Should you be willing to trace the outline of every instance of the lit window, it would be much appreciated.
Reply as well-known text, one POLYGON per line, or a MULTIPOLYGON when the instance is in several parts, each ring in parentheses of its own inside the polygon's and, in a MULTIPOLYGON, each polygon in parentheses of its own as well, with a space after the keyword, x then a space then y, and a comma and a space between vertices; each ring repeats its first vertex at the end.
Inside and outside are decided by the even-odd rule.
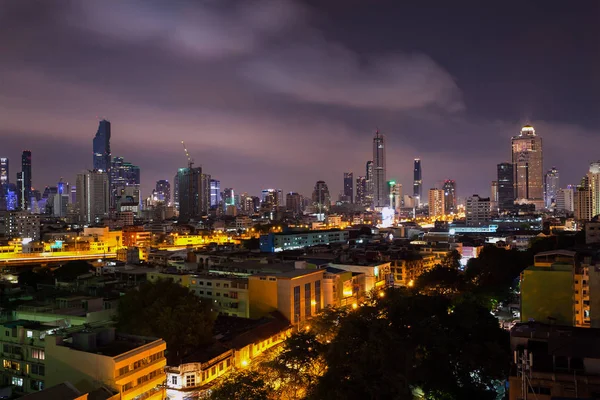
POLYGON ((29 331, 29 329, 26 334, 27 334, 27 338, 33 338, 33 331, 29 331))

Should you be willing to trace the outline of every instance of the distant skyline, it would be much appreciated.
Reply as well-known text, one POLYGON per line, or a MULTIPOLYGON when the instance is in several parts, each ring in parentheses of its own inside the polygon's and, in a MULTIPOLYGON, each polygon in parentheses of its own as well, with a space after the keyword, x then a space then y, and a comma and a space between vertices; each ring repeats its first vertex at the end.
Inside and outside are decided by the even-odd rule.
POLYGON ((372 137, 378 126, 386 138, 386 177, 403 184, 405 194, 411 192, 414 157, 423 160, 423 193, 447 179, 455 179, 460 198, 476 193, 489 197, 491 180, 496 179, 496 165, 511 159, 511 138, 526 124, 532 124, 544 142, 544 171, 554 166, 561 172, 561 186, 577 183, 597 156, 597 139, 600 126, 600 53, 598 49, 600 3, 529 2, 490 4, 471 1, 436 5, 400 4, 396 1, 360 2, 284 1, 163 2, 134 0, 115 3, 24 0, 0 4, 0 73, 4 77, 0 101, 0 157, 10 158, 10 182, 15 182, 23 149, 32 150, 33 187, 40 189, 63 178, 73 184, 77 173, 92 168, 92 140, 102 117, 112 122, 111 152, 141 167, 143 197, 148 196, 158 179, 172 180, 178 168, 187 165, 180 141, 184 140, 196 164, 226 187, 258 196, 262 188, 279 188, 309 196, 318 180, 326 181, 334 200, 342 189, 344 171, 362 177, 366 161, 372 158, 372 137))

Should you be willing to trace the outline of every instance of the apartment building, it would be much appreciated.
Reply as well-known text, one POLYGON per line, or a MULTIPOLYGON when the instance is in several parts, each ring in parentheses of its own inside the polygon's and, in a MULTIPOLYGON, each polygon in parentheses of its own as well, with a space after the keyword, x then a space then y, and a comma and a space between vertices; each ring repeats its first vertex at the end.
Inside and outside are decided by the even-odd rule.
POLYGON ((46 365, 46 386, 50 387, 69 380, 79 390, 86 391, 102 386, 109 387, 120 395, 121 400, 139 399, 150 400, 163 400, 166 396, 165 386, 166 380, 164 369, 166 365, 166 359, 164 355, 166 344, 163 340, 116 333, 114 328, 106 327, 102 328, 91 328, 71 333, 58 333, 46 337, 45 355, 46 365))
POLYGON ((193 292, 199 297, 210 302, 212 310, 222 315, 246 318, 250 318, 250 306, 248 284, 248 279, 232 277, 230 276, 202 274, 204 275, 194 275, 191 280, 189 288, 193 292))

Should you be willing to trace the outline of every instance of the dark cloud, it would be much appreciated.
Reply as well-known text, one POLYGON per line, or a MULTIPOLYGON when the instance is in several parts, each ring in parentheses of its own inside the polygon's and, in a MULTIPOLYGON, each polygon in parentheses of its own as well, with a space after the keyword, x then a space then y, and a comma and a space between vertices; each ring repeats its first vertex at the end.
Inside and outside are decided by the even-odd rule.
MULTIPOLYGON (((113 121, 113 153, 141 166, 144 191, 148 193, 156 179, 172 179, 176 169, 186 163, 180 141, 185 140, 196 162, 226 186, 256 194, 264 187, 277 187, 309 194, 316 180, 326 180, 335 198, 340 189, 344 170, 363 176, 365 161, 370 158, 372 133, 378 125, 387 138, 388 176, 402 182, 410 191, 413 157, 422 158, 426 188, 446 178, 456 178, 461 197, 477 192, 488 194, 496 163, 510 159, 510 139, 524 122, 533 122, 544 141, 546 168, 555 165, 561 170, 563 183, 573 183, 586 170, 586 162, 595 158, 595 127, 572 120, 555 121, 555 114, 529 113, 523 103, 547 102, 550 87, 532 78, 523 93, 515 93, 520 103, 506 96, 504 87, 524 80, 515 68, 497 71, 497 79, 490 79, 491 63, 509 64, 505 58, 493 60, 482 38, 477 53, 461 46, 455 35, 459 28, 440 25, 428 42, 416 23, 389 3, 389 13, 381 14, 379 24, 363 25, 370 17, 355 1, 340 11, 344 18, 337 18, 328 8, 291 1, 163 1, 77 2, 27 1, 1 3, 0 8, 0 77, 0 155, 10 157, 14 176, 21 150, 26 147, 34 151, 34 184, 43 187, 91 165, 91 142, 101 116, 113 121), (450 50, 444 45, 445 36, 454 47, 450 50)), ((496 51, 509 58, 506 43, 496 51)), ((545 73, 550 86, 557 79, 549 72, 545 73)), ((557 96, 553 110, 563 103, 557 96)), ((578 88, 566 98, 577 97, 578 88)))

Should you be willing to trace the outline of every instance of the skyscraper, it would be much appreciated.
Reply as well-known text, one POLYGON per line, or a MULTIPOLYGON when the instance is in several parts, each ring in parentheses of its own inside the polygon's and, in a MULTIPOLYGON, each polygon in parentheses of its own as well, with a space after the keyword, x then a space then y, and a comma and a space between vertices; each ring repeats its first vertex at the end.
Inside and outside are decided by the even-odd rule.
POLYGON ((353 203, 354 203, 354 182, 353 173, 351 172, 345 172, 344 175, 344 188, 343 192, 344 196, 346 202, 353 203))
POLYGON ((291 192, 286 195, 286 211, 291 213, 295 216, 302 214, 303 205, 303 201, 302 197, 299 193, 291 192))
POLYGON ((221 199, 220 184, 220 180, 211 179, 210 184, 210 207, 216 207, 220 205, 221 199))
POLYGON ((429 211, 429 217, 435 217, 446 215, 445 206, 444 190, 442 189, 431 188, 429 191, 428 201, 429 211))
POLYGON ((173 204, 178 211, 179 211, 179 181, 178 177, 179 171, 175 176, 173 182, 174 182, 173 195, 173 204))
POLYGON ((155 189, 158 196, 159 200, 164 201, 165 205, 170 205, 171 201, 171 186, 168 180, 158 180, 156 183, 156 187, 155 189))
POLYGON ((559 188, 559 174, 558 170, 554 167, 546 172, 544 181, 545 197, 545 204, 546 208, 553 208, 556 204, 557 193, 559 188))
POLYGON ((498 182, 499 181, 495 180, 491 182, 491 190, 490 205, 492 213, 497 213, 498 211, 498 182))
POLYGON ((9 172, 9 159, 7 158, 0 158, 0 187, 3 187, 9 183, 10 183, 9 172))
POLYGON ((111 123, 104 119, 99 122, 99 126, 96 134, 93 140, 93 168, 107 173, 110 178, 111 160, 111 151, 110 147, 111 131, 111 123))
POLYGON ((454 180, 447 179, 449 180, 445 180, 443 187, 444 195, 444 201, 445 205, 444 206, 446 214, 456 213, 457 211, 456 183, 454 180))
POLYGON ((111 206, 115 206, 116 197, 125 190, 125 187, 130 186, 137 186, 138 191, 141 183, 140 168, 132 163, 125 161, 123 157, 114 157, 111 162, 109 177, 110 186, 111 206))
POLYGON ((490 198, 483 198, 476 194, 472 196, 467 198, 466 202, 465 211, 465 218, 467 226, 480 226, 489 223, 490 217, 490 198))
POLYGON ((514 171, 513 164, 509 163, 501 163, 497 165, 498 200, 498 207, 500 211, 507 211, 513 209, 515 197, 514 180, 514 171))
POLYGON ((365 206, 366 204, 367 185, 367 181, 365 177, 364 176, 360 176, 356 178, 356 204, 359 204, 365 206))
MULTIPOLYGON (((600 214, 600 161, 592 162, 589 167, 589 170, 586 176, 585 183, 589 188, 591 199, 591 209, 592 217, 600 214)), ((579 186, 583 186, 584 182, 579 186)))
POLYGON ((19 190, 18 194, 19 198, 19 205, 21 210, 25 210, 30 208, 30 204, 32 185, 32 158, 31 151, 25 150, 22 154, 22 160, 21 173, 17 175, 18 186, 19 190))
POLYGON ((92 224, 101 222, 102 218, 108 215, 109 209, 109 181, 107 173, 95 170, 93 171, 84 171, 77 175, 76 188, 77 186, 77 207, 79 211, 80 218, 80 222, 84 224, 92 224))
POLYGON ((312 197, 315 213, 320 214, 327 214, 331 205, 331 200, 329 190, 327 184, 323 181, 317 181, 314 188, 312 197))
POLYGON ((385 155, 385 149, 384 136, 377 130, 373 139, 373 205, 375 210, 379 211, 385 207, 388 203, 387 194, 386 168, 385 155))
POLYGON ((403 199, 402 184, 398 183, 395 181, 388 181, 389 191, 389 207, 399 212, 402 207, 403 199))
POLYGON ((234 188, 225 188, 223 192, 223 197, 224 207, 230 206, 234 206, 236 205, 235 200, 234 188))
POLYGON ((543 165, 542 138, 536 135, 534 128, 529 125, 525 125, 521 130, 520 135, 512 137, 512 162, 514 166, 514 180, 516 201, 519 203, 533 204, 538 208, 544 208, 543 165))
POLYGON ((422 177, 421 160, 418 158, 414 159, 413 188, 413 198, 415 199, 417 208, 422 200, 422 177))
POLYGON ((366 172, 365 179, 366 177, 365 185, 366 189, 364 197, 364 205, 367 207, 373 207, 374 186, 374 182, 373 173, 374 169, 372 160, 368 160, 366 164, 366 172))
MULTIPOLYGON (((592 187, 590 180, 590 172, 582 180, 580 184, 576 189, 574 193, 574 216, 577 221, 589 221, 596 215, 594 211, 594 197, 592 187)), ((589 169, 593 169, 591 165, 589 169)))
POLYGON ((178 196, 180 213, 179 216, 180 221, 188 222, 191 219, 200 219, 202 215, 207 213, 210 202, 210 176, 202 173, 200 166, 195 168, 180 168, 177 175, 178 196))

